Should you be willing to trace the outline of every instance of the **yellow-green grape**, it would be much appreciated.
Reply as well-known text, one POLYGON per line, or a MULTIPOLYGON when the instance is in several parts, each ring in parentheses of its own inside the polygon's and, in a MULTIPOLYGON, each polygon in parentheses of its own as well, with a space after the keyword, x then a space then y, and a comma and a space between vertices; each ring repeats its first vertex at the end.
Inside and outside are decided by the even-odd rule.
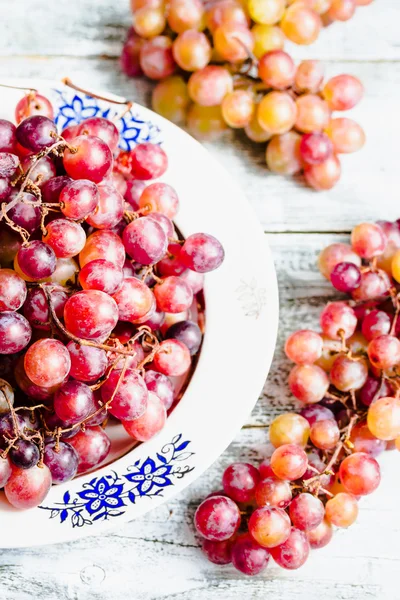
POLYGON ((217 139, 228 129, 228 127, 222 115, 221 106, 202 106, 198 104, 192 104, 188 110, 187 121, 187 127, 189 132, 198 139, 210 141, 217 139))
POLYGON ((161 34, 165 28, 166 24, 166 20, 164 16, 164 11, 160 8, 154 8, 145 6, 134 13, 134 18, 133 25, 134 29, 139 36, 146 38, 151 38, 161 34))
POLYGON ((205 13, 203 3, 199 0, 170 0, 169 5, 169 10, 167 19, 170 27, 175 33, 181 33, 186 30, 193 29, 201 30, 204 29, 205 23, 205 13))
POLYGON ((177 37, 173 44, 173 55, 176 62, 183 70, 190 71, 195 71, 203 68, 210 62, 212 51, 211 46, 205 34, 196 30, 187 30, 180 34, 177 37))
POLYGON ((249 124, 253 116, 255 109, 255 102, 252 93, 246 90, 236 90, 227 94, 223 100, 222 105, 222 114, 224 119, 229 126, 233 128, 242 128, 249 124))
POLYGON ((188 84, 188 90, 190 98, 195 102, 203 106, 216 106, 221 104, 226 94, 233 90, 233 80, 231 75, 228 70, 221 66, 215 65, 209 65, 204 68, 193 73, 190 78, 188 84))
POLYGON ((267 52, 283 49, 285 41, 285 37, 280 27, 276 26, 259 24, 255 24, 252 28, 251 31, 254 41, 254 45, 253 52, 256 58, 260 58, 267 52))
POLYGON ((272 135, 261 127, 258 120, 257 113, 257 109, 256 107, 253 117, 249 123, 244 129, 246 136, 252 141, 258 143, 262 143, 266 142, 271 139, 272 135))
POLYGON ((327 103, 318 96, 313 94, 307 94, 296 98, 297 114, 295 128, 304 133, 311 133, 321 131, 327 126, 330 120, 331 112, 327 103))
POLYGON ((79 272, 79 268, 77 264, 74 259, 70 258, 58 258, 57 261, 56 268, 52 275, 45 281, 65 286, 70 286, 76 283, 79 272))
POLYGON ((296 104, 290 95, 285 92, 272 91, 264 96, 259 104, 257 114, 258 120, 262 128, 272 134, 280 134, 285 133, 293 127, 296 121, 297 113, 297 109, 296 104))
POLYGON ((284 13, 286 4, 286 0, 248 0, 248 10, 251 17, 256 23, 272 25, 280 21, 284 13))
POLYGON ((246 27, 228 23, 222 25, 215 30, 213 38, 215 50, 222 59, 233 63, 245 61, 250 55, 254 46, 254 40, 250 30, 246 27))
POLYGON ((294 131, 289 131, 281 135, 277 135, 272 138, 267 147, 266 154, 266 162, 269 169, 274 172, 283 175, 293 175, 301 171, 302 167, 301 155, 300 151, 301 135, 294 131))
POLYGON ((365 145, 365 133, 361 126, 353 120, 348 118, 337 118, 331 119, 325 130, 332 142, 335 153, 351 153, 359 150, 365 145))
POLYGON ((269 429, 269 434, 270 440, 274 447, 276 448, 285 444, 296 444, 303 447, 307 444, 310 432, 310 426, 307 420, 299 414, 293 413, 286 413, 275 418, 272 422, 269 429))
POLYGON ((324 76, 324 70, 321 62, 317 60, 304 60, 298 65, 295 77, 294 86, 297 93, 317 93, 321 88, 324 76))
POLYGON ((368 410, 367 419, 368 428, 373 435, 379 439, 388 441, 396 439, 400 436, 400 399, 393 397, 384 397, 376 400, 371 404, 368 410))
POLYGON ((301 1, 297 1, 287 9, 283 17, 280 25, 286 37, 291 41, 300 45, 308 45, 312 43, 317 39, 322 26, 321 17, 313 10, 308 7, 301 1))
POLYGON ((158 83, 155 87, 152 94, 152 106, 153 110, 174 123, 180 124, 184 122, 186 118, 186 114, 190 101, 187 88, 187 84, 181 76, 176 75, 168 78, 158 83))

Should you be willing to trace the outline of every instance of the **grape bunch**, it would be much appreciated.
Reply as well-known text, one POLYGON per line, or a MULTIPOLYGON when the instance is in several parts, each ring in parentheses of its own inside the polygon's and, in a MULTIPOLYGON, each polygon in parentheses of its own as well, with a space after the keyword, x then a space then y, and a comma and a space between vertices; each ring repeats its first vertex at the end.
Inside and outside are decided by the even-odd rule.
POLYGON ((198 232, 182 240, 172 221, 178 211, 179 199, 174 187, 160 181, 168 166, 168 156, 160 146, 144 142, 130 151, 119 151, 119 133, 113 121, 95 116, 58 134, 50 101, 32 90, 15 106, 16 124, 0 119, 0 485, 10 503, 19 509, 40 505, 52 485, 62 483, 101 464, 110 452, 111 442, 104 424, 108 421, 120 422, 128 435, 139 443, 150 439, 164 427, 168 412, 179 400, 200 348, 204 323, 204 300, 202 294, 204 273, 215 269, 223 262, 224 250, 216 237, 198 232))
POLYGON ((320 315, 320 331, 300 330, 290 335, 285 344, 286 355, 294 364, 289 376, 289 388, 302 407, 299 413, 287 412, 275 418, 269 428, 269 438, 274 451, 258 467, 245 463, 234 463, 225 470, 222 480, 223 490, 212 494, 201 503, 195 515, 195 528, 203 539, 202 550, 210 561, 220 565, 233 563, 234 567, 247 575, 256 575, 266 568, 271 556, 276 563, 286 569, 298 569, 308 558, 310 549, 322 548, 330 542, 335 527, 346 528, 356 522, 359 498, 374 492, 380 482, 380 469, 376 457, 387 449, 400 448, 400 221, 394 222, 361 223, 352 230, 351 244, 339 243, 330 245, 321 252, 318 263, 322 275, 332 282, 334 289, 350 297, 328 303, 320 315))
POLYGON ((341 176, 341 166, 337 155, 358 151, 365 144, 365 134, 359 124, 347 117, 333 117, 332 112, 352 109, 363 96, 363 85, 352 75, 341 74, 325 82, 322 64, 315 60, 303 60, 297 67, 289 54, 283 50, 285 38, 299 44, 309 44, 316 40, 323 23, 350 18, 358 5, 370 4, 368 0, 254 0, 218 0, 204 3, 200 0, 132 0, 133 26, 128 33, 121 57, 121 68, 128 76, 135 77, 143 74, 158 82, 152 91, 152 106, 155 111, 173 122, 184 126, 198 139, 214 139, 228 128, 242 130, 253 143, 266 143, 266 164, 271 171, 283 175, 304 173, 305 183, 317 190, 331 189, 341 176))

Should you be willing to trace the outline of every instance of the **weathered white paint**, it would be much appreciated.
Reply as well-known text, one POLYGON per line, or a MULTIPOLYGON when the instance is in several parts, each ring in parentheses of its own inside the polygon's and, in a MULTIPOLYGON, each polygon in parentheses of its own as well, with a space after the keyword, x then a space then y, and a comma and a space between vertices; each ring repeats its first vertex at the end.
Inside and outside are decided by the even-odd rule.
MULTIPOLYGON (((331 74, 347 71, 359 75, 367 88, 366 98, 353 113, 367 129, 368 144, 359 155, 344 157, 343 181, 330 193, 318 194, 297 185, 294 181, 267 174, 260 149, 247 143, 239 134, 209 148, 244 188, 267 232, 277 266, 281 299, 280 335, 273 366, 260 400, 245 426, 215 465, 180 497, 111 534, 64 545, 0 552, 0 599, 15 600, 124 600, 257 600, 267 598, 280 600, 400 600, 398 577, 400 565, 400 521, 398 503, 400 476, 395 453, 386 456, 383 464, 384 476, 380 490, 362 502, 359 520, 349 531, 339 532, 328 548, 315 552, 300 572, 288 573, 272 565, 265 576, 252 580, 244 579, 230 567, 221 569, 206 562, 197 548, 191 525, 193 510, 200 499, 219 486, 222 469, 233 460, 259 460, 267 451, 267 425, 273 415, 294 405, 286 386, 289 365, 282 353, 283 338, 302 324, 317 327, 319 309, 332 295, 332 289, 318 274, 314 263, 319 250, 330 242, 345 239, 341 232, 349 230, 359 219, 398 218, 398 160, 400 77, 398 30, 400 7, 397 0, 377 0, 369 7, 359 9, 355 18, 348 23, 335 25, 323 32, 319 41, 308 49, 295 49, 296 56, 320 57, 328 60, 327 71, 331 74)), ((67 75, 85 84, 148 102, 149 84, 129 81, 119 73, 116 58, 124 32, 130 21, 127 1, 95 0, 59 0, 51 5, 45 0, 0 0, 2 18, 0 28, 0 76, 53 78, 67 75)))

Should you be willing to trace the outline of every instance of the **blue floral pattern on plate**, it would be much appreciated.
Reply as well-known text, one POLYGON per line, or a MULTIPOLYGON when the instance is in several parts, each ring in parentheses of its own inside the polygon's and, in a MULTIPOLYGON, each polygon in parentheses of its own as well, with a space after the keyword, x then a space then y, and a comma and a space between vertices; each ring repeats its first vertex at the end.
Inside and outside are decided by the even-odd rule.
POLYGON ((143 119, 134 107, 120 118, 117 116, 123 112, 123 106, 95 98, 66 86, 61 89, 54 89, 53 105, 55 109, 55 122, 60 130, 73 125, 77 125, 90 117, 101 117, 113 120, 120 133, 120 148, 127 151, 132 149, 139 143, 149 142, 158 144, 162 142, 160 128, 150 121, 143 119))
POLYGON ((50 519, 58 518, 61 523, 67 522, 74 527, 82 527, 86 525, 92 525, 95 521, 104 520, 123 515, 129 503, 134 504, 139 498, 148 497, 162 496, 164 488, 175 484, 175 480, 181 479, 195 468, 187 464, 178 464, 187 462, 195 453, 186 451, 190 441, 182 441, 182 434, 178 434, 170 443, 163 446, 160 452, 156 454, 156 459, 148 457, 143 461, 139 460, 127 468, 127 472, 120 475, 113 471, 101 477, 94 477, 90 482, 83 484, 82 489, 72 495, 69 490, 65 492, 61 501, 53 506, 39 506, 39 508, 50 512, 50 519))

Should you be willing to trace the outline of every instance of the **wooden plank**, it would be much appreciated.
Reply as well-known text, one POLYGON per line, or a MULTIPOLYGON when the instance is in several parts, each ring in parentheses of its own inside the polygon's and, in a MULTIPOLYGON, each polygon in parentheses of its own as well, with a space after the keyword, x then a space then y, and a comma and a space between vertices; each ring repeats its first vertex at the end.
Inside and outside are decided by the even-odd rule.
MULTIPOLYGON (((328 75, 349 72, 361 77, 366 89, 366 98, 349 115, 357 119, 365 128, 367 135, 367 144, 358 154, 344 155, 342 160, 343 172, 342 179, 333 190, 326 192, 315 192, 292 178, 287 178, 270 173, 265 166, 263 146, 249 143, 243 134, 230 131, 219 143, 207 143, 208 148, 238 182, 249 199, 266 231, 348 231, 360 220, 395 219, 399 217, 398 200, 398 155, 396 143, 400 136, 400 120, 398 106, 398 92, 400 84, 400 63, 382 63, 378 62, 354 63, 335 62, 327 65, 328 75)), ((151 83, 141 80, 130 80, 120 73, 117 63, 111 60, 71 58, 36 58, 14 57, 0 59, 0 78, 28 76, 55 79, 68 75, 75 81, 107 91, 115 92, 148 105, 151 83)))
MULTIPOLYGON (((2 28, 0 54, 9 56, 18 55, 94 56, 99 55, 118 56, 127 29, 131 22, 128 0, 113 2, 106 0, 59 0, 51 4, 51 10, 46 2, 35 0, 28 2, 11 2, 7 0, 1 0, 0 5, 6 9, 7 26, 2 28), (27 8, 21 10, 21 5, 27 8)), ((359 8, 356 15, 347 23, 337 23, 322 31, 317 42, 310 47, 299 47, 288 43, 288 48, 298 56, 310 56, 328 59, 355 60, 396 60, 400 58, 398 38, 399 6, 397 0, 384 0, 384 10, 382 1, 375 1, 371 6, 359 8)))

